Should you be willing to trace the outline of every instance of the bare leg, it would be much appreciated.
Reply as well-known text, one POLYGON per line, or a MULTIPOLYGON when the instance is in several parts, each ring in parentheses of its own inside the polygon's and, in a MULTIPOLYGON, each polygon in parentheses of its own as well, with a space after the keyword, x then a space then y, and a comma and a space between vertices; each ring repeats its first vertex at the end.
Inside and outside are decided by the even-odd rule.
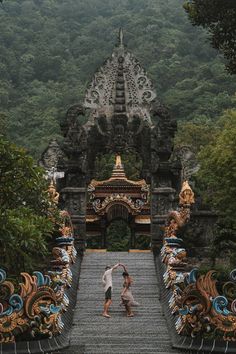
POLYGON ((103 316, 106 317, 108 317, 109 319, 110 315, 108 313, 109 308, 112 302, 112 301, 113 300, 109 299, 105 301, 104 306, 103 316))
POLYGON ((125 303, 125 310, 126 308, 127 317, 133 317, 134 315, 131 309, 131 306, 128 305, 128 303, 125 303))
POLYGON ((133 317, 134 315, 131 309, 131 306, 127 303, 125 306, 127 314, 127 317, 133 317))
POLYGON ((127 317, 129 313, 129 307, 127 303, 125 303, 125 306, 127 317))

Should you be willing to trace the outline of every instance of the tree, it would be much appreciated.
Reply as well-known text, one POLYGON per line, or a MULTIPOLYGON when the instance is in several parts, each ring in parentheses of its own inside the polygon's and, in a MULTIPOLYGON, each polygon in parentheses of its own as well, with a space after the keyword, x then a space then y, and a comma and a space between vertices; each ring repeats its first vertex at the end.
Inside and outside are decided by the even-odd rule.
POLYGON ((110 225, 107 230, 107 250, 110 251, 128 251, 130 247, 130 230, 126 222, 122 220, 114 220, 110 225))
POLYGON ((185 8, 193 25, 202 26, 208 29, 211 35, 211 42, 213 47, 219 50, 223 53, 225 57, 228 61, 227 68, 232 74, 236 74, 236 5, 235 0, 192 0, 188 1, 184 4, 184 8, 185 8))
POLYGON ((49 140, 59 135, 59 121, 70 106, 79 102, 83 99, 86 88, 94 73, 110 54, 115 43, 119 26, 124 28, 125 42, 128 48, 138 58, 152 80, 156 89, 158 98, 165 104, 169 106, 174 117, 179 120, 191 120, 197 116, 204 115, 213 120, 224 110, 234 106, 232 98, 235 92, 235 80, 224 70, 225 66, 218 54, 206 41, 206 31, 190 25, 182 6, 183 0, 158 1, 154 0, 122 0, 117 7, 117 0, 82 0, 78 1, 70 0, 53 1, 49 0, 27 0, 13 1, 5 0, 0 8, 0 102, 1 112, 7 116, 7 134, 13 142, 27 148, 34 157, 38 158, 47 145, 49 140))
POLYGON ((219 227, 213 245, 213 253, 219 256, 222 249, 228 249, 234 255, 236 250, 236 245, 235 241, 236 237, 236 110, 229 110, 231 111, 226 111, 218 123, 218 132, 214 135, 212 137, 207 145, 203 147, 198 156, 200 163, 200 169, 196 176, 198 186, 205 201, 219 212, 219 227))
POLYGON ((175 148, 179 148, 183 146, 188 146, 196 155, 201 149, 201 148, 208 144, 212 140, 213 136, 217 131, 218 129, 215 123, 203 116, 204 117, 187 122, 179 122, 178 127, 177 133, 175 137, 175 148))
POLYGON ((4 266, 8 268, 10 274, 15 274, 19 271, 30 270, 37 265, 42 265, 44 257, 48 253, 47 248, 47 242, 53 231, 56 213, 50 209, 52 214, 50 219, 48 210, 50 206, 50 202, 49 197, 46 191, 48 187, 42 171, 39 167, 35 166, 33 159, 26 154, 25 150, 14 145, 3 138, 0 138, 0 242, 1 260, 4 266))
POLYGON ((6 131, 6 122, 7 118, 6 114, 5 114, 1 112, 0 113, 0 131, 2 135, 5 135, 6 131))
POLYGON ((198 176, 198 180, 202 187, 204 198, 222 213, 229 222, 236 227, 236 201, 234 197, 236 192, 236 110, 226 111, 218 123, 218 133, 214 135, 207 145, 202 149, 199 155, 199 159, 201 166, 198 176))

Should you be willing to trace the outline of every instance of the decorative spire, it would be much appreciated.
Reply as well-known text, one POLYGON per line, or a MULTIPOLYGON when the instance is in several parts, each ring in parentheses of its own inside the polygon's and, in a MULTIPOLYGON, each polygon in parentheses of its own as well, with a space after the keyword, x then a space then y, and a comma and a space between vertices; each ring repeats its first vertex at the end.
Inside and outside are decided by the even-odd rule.
POLYGON ((122 165, 121 161, 121 157, 122 156, 118 155, 116 157, 116 162, 115 166, 117 167, 121 167, 122 165))
POLYGON ((126 122, 125 115, 131 120, 136 116, 152 125, 151 114, 151 105, 155 100, 156 94, 153 88, 151 80, 147 76, 146 72, 141 66, 137 59, 127 50, 124 44, 124 37, 122 28, 120 28, 116 46, 111 56, 100 69, 96 72, 92 81, 88 86, 83 105, 84 108, 92 109, 89 120, 90 122, 94 122, 95 117, 99 116, 101 111, 106 117, 106 119, 112 119, 115 115, 124 122, 126 122))
POLYGON ((118 155, 116 157, 116 162, 114 166, 111 178, 114 179, 126 179, 126 177, 123 165, 122 164, 121 157, 122 156, 118 155))

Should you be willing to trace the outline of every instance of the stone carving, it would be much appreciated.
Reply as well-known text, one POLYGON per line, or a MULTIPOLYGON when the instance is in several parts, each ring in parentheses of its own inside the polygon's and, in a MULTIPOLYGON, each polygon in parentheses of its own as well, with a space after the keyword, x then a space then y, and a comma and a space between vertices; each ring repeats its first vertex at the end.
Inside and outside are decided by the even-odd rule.
POLYGON ((115 193, 107 197, 101 202, 101 200, 99 199, 95 199, 92 203, 93 207, 95 211, 98 215, 104 215, 110 207, 112 204, 116 204, 118 203, 126 205, 128 209, 132 215, 135 215, 141 212, 141 210, 144 204, 144 201, 137 199, 133 202, 132 198, 124 194, 117 194, 115 193))
POLYGON ((188 222, 190 215, 190 206, 194 201, 194 194, 185 180, 180 193, 180 211, 173 211, 169 213, 165 230, 163 246, 161 252, 162 261, 166 266, 166 270, 163 276, 164 282, 167 288, 171 289, 172 295, 169 301, 169 305, 172 312, 176 317, 175 327, 179 334, 193 337, 197 336, 209 338, 221 338, 226 341, 236 341, 236 302, 235 298, 236 290, 236 268, 231 272, 229 281, 224 282, 217 286, 216 272, 212 270, 205 275, 198 275, 197 269, 187 270, 186 250, 182 246, 182 239, 176 236, 178 231, 188 222))
POLYGON ((56 190, 56 187, 54 182, 53 179, 52 179, 48 189, 47 191, 49 195, 50 201, 51 199, 51 204, 53 205, 58 204, 59 198, 59 194, 56 190))
POLYGON ((199 168, 200 167, 196 157, 196 152, 195 154, 193 150, 192 152, 191 146, 185 145, 174 149, 174 151, 172 156, 172 160, 174 161, 179 160, 181 161, 182 169, 182 180, 186 180, 184 179, 190 180, 193 175, 198 172, 199 168))
POLYGON ((123 105, 125 105, 126 111, 130 120, 132 116, 137 115, 143 119, 148 121, 150 125, 152 124, 150 114, 150 104, 155 100, 156 96, 152 83, 136 58, 131 53, 127 51, 123 43, 123 33, 120 29, 119 40, 119 44, 114 50, 111 56, 94 76, 92 81, 88 87, 85 95, 84 104, 84 108, 89 108, 93 110, 90 119, 94 120, 94 110, 106 112, 105 113, 108 119, 111 119, 114 112, 114 105, 116 104, 119 111, 123 111, 123 105), (120 91, 117 96, 117 89, 126 87, 126 91, 120 91))
POLYGON ((61 159, 63 157, 63 153, 56 139, 52 139, 49 143, 48 147, 45 149, 41 156, 41 158, 38 163, 39 163, 39 166, 44 167, 46 171, 50 171, 54 169, 57 165, 60 158, 61 159))
POLYGON ((60 236, 55 239, 56 247, 53 248, 52 253, 54 258, 51 262, 51 269, 45 274, 38 271, 33 272, 32 276, 26 272, 21 273, 22 282, 16 286, 14 283, 7 279, 7 273, 2 269, 0 269, 0 343, 9 343, 21 340, 22 335, 29 340, 34 338, 39 339, 61 333, 64 325, 61 318, 62 313, 66 311, 69 303, 69 300, 66 294, 66 289, 71 286, 72 280, 72 274, 70 268, 71 264, 75 262, 76 255, 76 251, 73 244, 74 243, 73 230, 69 215, 65 210, 60 213, 60 221, 59 228, 60 236))
MULTIPOLYGON (((111 56, 95 74, 86 91, 84 100, 82 105, 74 105, 68 110, 65 120, 61 125, 64 141, 62 145, 64 157, 58 161, 57 170, 65 172, 65 177, 60 182, 61 190, 69 186, 71 193, 63 194, 63 201, 71 213, 75 229, 82 230, 82 221, 77 219, 78 213, 85 218, 86 206, 77 205, 77 197, 73 193, 72 188, 80 188, 81 197, 85 201, 85 191, 87 184, 95 176, 95 160, 97 155, 105 153, 135 152, 139 154, 143 162, 141 176, 155 187, 167 187, 174 188, 178 187, 180 171, 178 164, 170 160, 173 148, 173 139, 176 128, 176 122, 169 115, 168 111, 158 100, 151 81, 137 59, 127 50, 124 44, 123 33, 120 29, 118 43, 111 56), (71 199, 76 199, 74 204, 71 199)), ((161 202, 160 209, 168 211, 172 203, 168 196, 161 202)), ((76 235, 81 233, 76 231, 76 235)))
MULTIPOLYGON (((119 42, 111 56, 96 74, 87 89, 83 105, 74 105, 68 110, 65 122, 61 125, 65 140, 62 147, 70 161, 65 162, 65 169, 69 162, 71 167, 76 166, 81 169, 81 173, 86 174, 89 165, 91 174, 94 167, 93 161, 97 153, 126 151, 135 150, 140 154, 144 162, 144 171, 145 176, 161 157, 168 160, 172 150, 172 140, 176 126, 175 121, 171 120, 166 109, 157 100, 152 84, 145 71, 135 57, 126 50, 123 41, 123 34, 122 29, 119 34, 119 42), (78 124, 78 117, 85 114, 85 109, 90 109, 89 120, 83 125, 78 124), (151 159, 151 151, 156 152, 156 157, 151 159), (152 145, 150 140, 153 134, 152 145), (96 148, 93 146, 96 140, 96 148), (154 122, 151 121, 154 116, 154 122)), ((158 170, 159 164, 157 164, 156 172, 158 170)))
POLYGON ((103 67, 95 74, 92 81, 89 85, 86 92, 85 96, 84 105, 86 108, 90 108, 94 109, 106 107, 106 113, 111 113, 112 115, 114 100, 114 93, 117 76, 118 58, 112 58, 107 60, 103 67))
POLYGON ((188 181, 184 181, 182 185, 182 187, 181 191, 179 195, 179 204, 182 205, 190 205, 194 203, 195 202, 194 198, 194 194, 191 188, 188 183, 188 181))

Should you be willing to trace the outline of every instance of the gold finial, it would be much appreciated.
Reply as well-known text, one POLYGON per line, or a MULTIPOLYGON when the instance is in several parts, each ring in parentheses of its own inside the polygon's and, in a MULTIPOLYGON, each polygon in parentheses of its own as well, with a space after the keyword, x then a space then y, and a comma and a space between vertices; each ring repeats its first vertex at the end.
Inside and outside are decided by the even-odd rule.
POLYGON ((126 177, 123 165, 122 164, 121 157, 120 155, 116 155, 116 160, 115 165, 114 165, 112 174, 111 178, 115 179, 119 178, 117 179, 122 179, 126 178, 126 177))
POLYGON ((122 166, 121 157, 120 155, 116 155, 116 165, 115 163, 116 167, 121 167, 122 166))
POLYGON ((52 203, 58 204, 59 198, 59 194, 56 190, 56 188, 53 178, 52 179, 50 183, 49 187, 47 191, 51 200, 52 203))
POLYGON ((194 193, 189 185, 188 181, 186 180, 185 182, 184 180, 181 191, 179 195, 179 204, 182 205, 190 205, 194 203, 195 203, 194 194, 194 193))

